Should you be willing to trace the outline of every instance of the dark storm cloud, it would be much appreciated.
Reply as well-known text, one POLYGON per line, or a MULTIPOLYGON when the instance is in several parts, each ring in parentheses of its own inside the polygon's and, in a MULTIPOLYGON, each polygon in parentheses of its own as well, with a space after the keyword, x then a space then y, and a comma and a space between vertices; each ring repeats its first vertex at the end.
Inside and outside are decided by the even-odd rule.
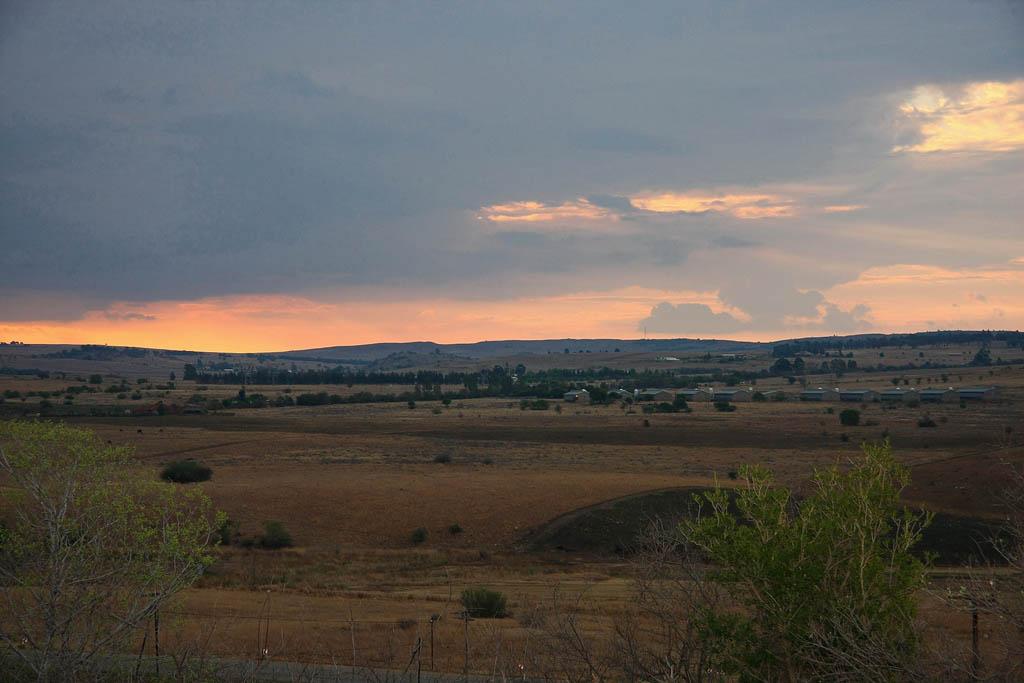
MULTIPOLYGON (((717 3, 382 5, 106 3, 85 5, 21 4, 0 17, 0 296, 12 285, 38 292, 78 292, 72 301, 150 300, 384 285, 484 297, 634 285, 712 290, 765 325, 827 305, 820 292, 872 265, 899 262, 913 236, 895 248, 871 231, 880 224, 956 234, 963 218, 987 209, 990 218, 972 225, 978 240, 973 249, 944 249, 940 241, 922 241, 915 258, 953 265, 979 263, 1005 252, 1019 200, 1003 186, 1022 172, 1020 160, 1005 159, 967 179, 937 172, 921 177, 890 152, 919 133, 895 122, 896 95, 923 83, 1017 79, 1024 70, 1020 16, 1001 3, 913 2, 885 5, 732 5, 717 3), (654 215, 637 213, 627 195, 643 191, 820 183, 833 176, 843 204, 871 204, 871 225, 857 231, 808 216, 770 223, 716 215, 654 215), (482 206, 511 201, 564 202, 582 198, 615 214, 624 230, 590 233, 580 224, 485 226, 475 215, 482 206), (771 268, 749 260, 757 247, 801 255, 799 261, 771 268)), ((862 315, 829 310, 836 324, 855 325, 862 315)), ((670 314, 707 322, 706 311, 688 308, 670 314)), ((3 297, 0 319, 24 315, 3 297)))

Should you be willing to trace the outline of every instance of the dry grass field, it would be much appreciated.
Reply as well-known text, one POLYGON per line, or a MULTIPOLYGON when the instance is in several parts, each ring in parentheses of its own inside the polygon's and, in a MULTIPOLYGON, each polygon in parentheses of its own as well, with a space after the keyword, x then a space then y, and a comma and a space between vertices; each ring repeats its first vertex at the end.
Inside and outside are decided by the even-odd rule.
MULTIPOLYGON (((200 484, 247 538, 259 534, 265 520, 281 521, 295 539, 295 548, 273 551, 233 546, 219 549, 219 562, 164 618, 165 648, 228 655, 266 654, 281 659, 350 662, 365 664, 393 665, 406 657, 417 637, 427 637, 430 615, 442 615, 435 629, 436 669, 458 671, 463 665, 466 630, 457 617, 459 592, 471 585, 503 590, 510 597, 512 617, 470 623, 470 668, 479 671, 526 662, 530 656, 530 634, 554 594, 586 596, 581 605, 590 629, 603 629, 630 600, 629 557, 530 549, 530 539, 554 519, 609 500, 659 490, 727 483, 739 464, 764 464, 783 482, 800 489, 815 468, 848 462, 865 442, 889 438, 914 477, 906 502, 931 509, 995 519, 1000 515, 998 492, 1012 465, 1024 464, 1024 365, 854 373, 843 378, 808 375, 807 386, 889 388, 894 378, 911 387, 994 384, 1002 389, 998 402, 889 407, 876 403, 861 405, 861 427, 842 427, 837 414, 851 403, 741 402, 734 412, 720 412, 708 403, 693 403, 691 413, 645 414, 633 407, 562 404, 559 411, 521 410, 517 399, 484 398, 439 402, 354 404, 254 409, 197 415, 68 418, 112 443, 133 446, 136 466, 154 477, 167 462, 192 457, 213 468, 213 480, 200 484), (414 544, 412 534, 425 528, 426 540, 414 544), (926 413, 937 426, 917 426, 926 413)), ((200 387, 181 380, 181 361, 166 358, 117 361, 30 358, 20 351, 19 365, 82 376, 98 371, 111 379, 166 381, 170 371, 179 373, 173 390, 143 389, 147 399, 187 401, 200 387)), ((965 362, 976 348, 884 349, 885 362, 965 362)), ((75 382, 71 379, 1 376, 0 391, 54 391, 75 382)), ((933 605, 926 610, 934 629, 958 640, 968 622, 933 605)), ((76 401, 132 404, 106 393, 82 394, 76 401)), ((757 388, 799 391, 783 378, 758 381, 757 388)), ((368 387, 293 387, 293 391, 348 393, 368 387)), ((204 390, 211 398, 234 396, 239 386, 216 385, 204 390)), ((278 395, 285 387, 249 387, 248 392, 278 395)), ((993 349, 993 357, 1017 358, 1021 350, 993 349)), ((743 359, 751 367, 766 367, 769 357, 743 359)), ((7 399, 7 408, 31 404, 34 399, 7 399)), ((556 362, 546 356, 523 363, 556 362)), ((866 366, 869 351, 855 352, 866 366)))

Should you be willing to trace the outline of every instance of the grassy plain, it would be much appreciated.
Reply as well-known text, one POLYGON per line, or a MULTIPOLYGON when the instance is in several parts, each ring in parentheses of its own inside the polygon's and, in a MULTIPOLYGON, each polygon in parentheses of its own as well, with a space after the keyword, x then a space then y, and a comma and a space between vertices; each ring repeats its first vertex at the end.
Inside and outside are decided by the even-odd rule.
MULTIPOLYGON (((264 521, 280 520, 295 538, 295 548, 273 552, 234 545, 220 549, 218 564, 164 616, 164 651, 192 646, 209 654, 268 656, 287 659, 403 665, 417 637, 428 639, 430 615, 441 615, 435 627, 435 669, 461 670, 467 630, 457 618, 459 593, 468 586, 486 586, 508 594, 513 615, 505 619, 473 621, 469 628, 470 669, 481 671, 530 663, 532 635, 553 595, 585 595, 580 604, 588 629, 605 629, 631 601, 629 556, 534 549, 530 541, 554 520, 606 501, 652 491, 730 482, 730 473, 743 463, 769 465, 782 482, 800 489, 815 468, 849 462, 862 442, 891 438, 899 458, 911 467, 913 483, 906 493, 907 503, 935 510, 996 519, 1001 514, 999 493, 1011 466, 1024 463, 1024 365, 990 367, 851 373, 846 376, 808 375, 807 385, 884 389, 895 379, 912 387, 991 384, 1001 387, 997 402, 887 407, 877 403, 861 405, 861 427, 842 427, 836 414, 850 403, 742 402, 735 412, 718 412, 710 403, 693 403, 691 413, 645 415, 634 407, 561 404, 560 412, 521 410, 517 400, 489 398, 441 402, 386 403, 252 409, 201 415, 70 418, 112 443, 133 446, 136 466, 155 477, 166 462, 192 457, 213 468, 213 480, 199 484, 239 527, 243 538, 258 536, 264 521), (414 529, 427 530, 425 542, 413 543, 414 529), (926 412, 937 426, 918 426, 926 412)), ((146 380, 143 400, 186 401, 201 389, 181 379, 181 361, 167 357, 101 361, 30 357, 28 348, 6 347, 6 363, 67 373, 64 379, 0 375, 0 391, 55 391, 97 371, 109 382, 146 380), (174 389, 156 389, 172 371, 178 373, 174 389)), ((974 356, 972 347, 856 351, 860 363, 965 362, 974 356)), ((936 632, 961 640, 967 619, 930 602, 925 612, 936 632)), ((621 354, 574 354, 566 358, 598 366, 624 360, 621 354)), ((80 394, 74 401, 133 405, 107 393, 80 394)), ((6 400, 7 414, 30 413, 34 398, 6 400)), ((216 399, 236 395, 239 386, 215 385, 201 392, 216 399)), ((782 378, 759 380, 758 389, 800 390, 782 378)), ((736 361, 747 369, 765 367, 772 361, 765 354, 736 361)), ((368 387, 316 387, 291 389, 345 394, 368 387)), ((510 360, 535 365, 567 361, 554 355, 510 360)), ((247 392, 277 396, 285 387, 248 387, 247 392)), ((993 357, 1017 358, 1021 350, 993 348, 993 357)), ((639 365, 666 366, 652 357, 629 359, 639 365)), ((694 357, 679 360, 681 366, 704 361, 694 357)))

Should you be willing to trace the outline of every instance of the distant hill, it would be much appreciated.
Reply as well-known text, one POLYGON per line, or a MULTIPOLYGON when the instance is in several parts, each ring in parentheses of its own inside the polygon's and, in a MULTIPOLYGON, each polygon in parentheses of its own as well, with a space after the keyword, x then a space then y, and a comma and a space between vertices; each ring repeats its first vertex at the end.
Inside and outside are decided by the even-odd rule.
POLYGON ((596 339, 509 340, 454 344, 440 344, 432 342, 383 343, 349 346, 338 346, 273 353, 268 355, 284 358, 325 360, 361 363, 375 362, 389 357, 410 356, 424 357, 433 354, 472 359, 481 359, 525 355, 542 355, 569 352, 611 353, 617 350, 623 353, 692 353, 696 352, 731 353, 771 350, 772 345, 768 343, 725 340, 680 339, 640 339, 636 340, 596 339))

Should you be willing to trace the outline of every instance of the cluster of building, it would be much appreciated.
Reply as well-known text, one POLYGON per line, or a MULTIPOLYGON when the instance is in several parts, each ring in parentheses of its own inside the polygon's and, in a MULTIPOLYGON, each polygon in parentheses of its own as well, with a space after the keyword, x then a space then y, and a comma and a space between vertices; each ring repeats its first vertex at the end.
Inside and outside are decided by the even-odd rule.
MULTIPOLYGON (((995 399, 998 394, 998 388, 993 386, 983 386, 957 389, 951 387, 921 389, 896 387, 880 390, 867 389, 813 388, 802 390, 796 397, 803 401, 833 402, 844 401, 864 403, 873 402, 902 403, 938 403, 968 401, 983 401, 995 399)), ((609 394, 620 399, 630 399, 637 402, 671 402, 680 396, 687 401, 742 402, 754 400, 755 393, 767 400, 775 400, 788 397, 782 390, 769 390, 759 391, 749 387, 736 387, 714 388, 705 386, 691 389, 672 389, 654 388, 629 390, 623 389, 612 389, 609 394)), ((590 403, 590 393, 585 389, 576 389, 565 393, 563 397, 566 402, 590 403)))
POLYGON ((836 388, 825 388, 805 389, 800 393, 799 398, 806 401, 833 401, 906 403, 939 403, 969 401, 983 401, 995 399, 998 394, 998 388, 993 386, 982 386, 957 389, 952 387, 919 389, 895 387, 881 390, 863 389, 852 390, 836 388))

